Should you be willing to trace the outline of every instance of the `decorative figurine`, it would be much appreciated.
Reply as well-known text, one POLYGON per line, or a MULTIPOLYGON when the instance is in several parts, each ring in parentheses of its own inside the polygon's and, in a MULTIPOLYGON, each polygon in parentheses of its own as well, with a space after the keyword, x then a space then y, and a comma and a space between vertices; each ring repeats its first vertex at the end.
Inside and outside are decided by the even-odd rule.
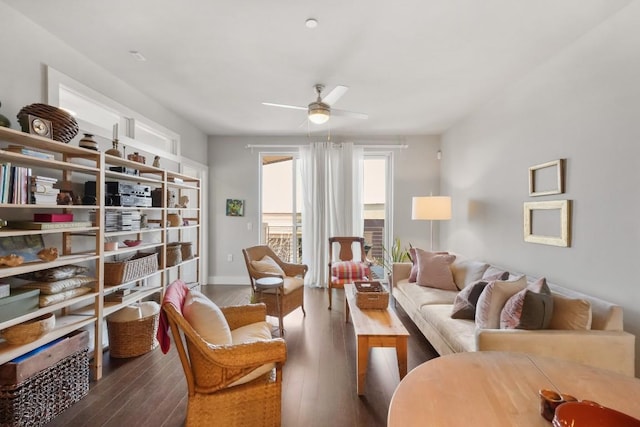
POLYGON ((158 155, 157 154, 154 158, 154 160, 152 166, 155 167, 159 168, 160 166, 160 156, 158 155))
POLYGON ((50 248, 45 248, 38 252, 37 254, 38 258, 39 258, 44 261, 52 261, 58 258, 58 249, 55 247, 48 247, 50 248))

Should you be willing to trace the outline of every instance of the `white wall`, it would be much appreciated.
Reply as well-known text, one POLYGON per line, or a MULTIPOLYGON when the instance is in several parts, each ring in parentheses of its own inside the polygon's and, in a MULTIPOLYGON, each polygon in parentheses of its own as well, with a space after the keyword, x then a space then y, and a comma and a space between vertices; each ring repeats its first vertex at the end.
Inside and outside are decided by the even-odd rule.
MULTIPOLYGON (((274 145, 290 144, 295 145, 310 143, 306 137, 251 137, 213 136, 209 138, 210 198, 209 264, 210 268, 209 284, 248 284, 248 278, 241 252, 243 248, 259 244, 259 191, 260 149, 246 149, 247 144, 274 145), (245 199, 245 217, 227 217, 225 211, 226 198, 245 199), (228 254, 232 254, 233 262, 226 261, 228 254), (252 223, 252 230, 248 230, 247 223, 252 223)), ((430 191, 436 193, 439 186, 439 164, 435 157, 439 144, 439 137, 417 136, 378 138, 358 137, 338 137, 331 138, 336 142, 349 141, 359 144, 408 144, 408 149, 394 149, 394 212, 394 235, 401 238, 404 244, 426 245, 428 241, 428 226, 426 222, 411 222, 411 197, 415 195, 428 195, 430 191)))
MULTIPOLYGON (((533 275, 546 276, 550 281, 616 302, 625 308, 625 329, 640 336, 640 280, 635 268, 640 250, 640 101, 640 2, 634 2, 537 68, 515 85, 506 88, 484 107, 448 131, 443 137, 443 191, 451 193, 454 201, 453 220, 443 226, 446 246, 452 250, 533 275), (523 242, 523 201, 562 199, 574 200, 572 248, 562 248, 523 242), (528 167, 559 158, 567 158, 566 194, 533 198, 528 196, 528 167)), ((640 364, 636 363, 636 372, 640 373, 640 364)))
POLYGON ((22 107, 33 103, 46 102, 46 92, 45 65, 48 65, 152 120, 181 135, 182 145, 182 155, 199 162, 207 157, 207 136, 193 125, 134 88, 126 84, 5 4, 0 1, 0 38, 3 42, 0 60, 0 113, 11 120, 12 128, 20 129, 15 116, 22 107))

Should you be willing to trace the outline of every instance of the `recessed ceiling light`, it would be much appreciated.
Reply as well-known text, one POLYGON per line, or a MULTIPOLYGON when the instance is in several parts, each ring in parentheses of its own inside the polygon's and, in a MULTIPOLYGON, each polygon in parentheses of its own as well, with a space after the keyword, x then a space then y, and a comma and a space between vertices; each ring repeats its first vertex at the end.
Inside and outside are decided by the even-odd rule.
POLYGON ((128 52, 137 60, 141 62, 143 62, 147 60, 145 56, 140 53, 139 51, 132 50, 128 52))
POLYGON ((318 26, 318 22, 317 20, 313 18, 310 18, 305 21, 305 23, 306 27, 312 29, 317 27, 318 26))

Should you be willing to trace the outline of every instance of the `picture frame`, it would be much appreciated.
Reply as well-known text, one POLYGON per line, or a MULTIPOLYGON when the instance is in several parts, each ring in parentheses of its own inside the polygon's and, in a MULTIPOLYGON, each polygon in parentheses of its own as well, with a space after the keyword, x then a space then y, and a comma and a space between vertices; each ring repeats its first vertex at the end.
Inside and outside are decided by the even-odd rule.
POLYGON ((238 199, 226 199, 226 216, 233 216, 240 217, 244 216, 244 200, 238 199))
POLYGON ((559 159, 529 167, 529 195, 534 197, 557 194, 563 194, 565 190, 565 159, 559 159))
MULTIPOLYGON (((543 244, 562 247, 570 247, 571 243, 571 200, 552 200, 554 201, 525 202, 523 210, 524 214, 524 242, 543 244), (557 211, 558 217, 554 218, 548 217, 553 223, 551 229, 555 225, 559 225, 559 234, 555 235, 550 233, 536 231, 537 228, 535 215, 536 211, 542 211, 546 213, 554 213, 552 211, 557 211)), ((543 228, 544 224, 539 227, 543 228)))
POLYGON ((44 242, 41 234, 25 234, 27 235, 5 236, 0 237, 0 256, 5 256, 13 254, 23 257, 25 263, 36 261, 40 261, 38 256, 38 252, 44 249, 44 242))

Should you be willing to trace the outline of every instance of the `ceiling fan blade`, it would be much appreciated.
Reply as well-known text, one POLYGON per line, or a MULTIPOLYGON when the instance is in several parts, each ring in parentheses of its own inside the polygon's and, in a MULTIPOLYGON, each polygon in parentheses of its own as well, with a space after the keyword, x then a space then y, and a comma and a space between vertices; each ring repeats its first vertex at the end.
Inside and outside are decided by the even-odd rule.
POLYGON ((331 109, 331 114, 337 116, 349 117, 353 118, 362 119, 368 119, 368 114, 357 112, 349 111, 347 110, 331 109))
POLYGON ((262 102, 263 105, 276 107, 293 109, 302 110, 308 110, 308 107, 294 106, 293 105, 279 104, 274 103, 262 102))
POLYGON ((346 92, 349 88, 345 86, 339 85, 338 85, 330 92, 327 95, 322 98, 322 102, 323 102, 329 105, 332 105, 340 99, 346 92))

